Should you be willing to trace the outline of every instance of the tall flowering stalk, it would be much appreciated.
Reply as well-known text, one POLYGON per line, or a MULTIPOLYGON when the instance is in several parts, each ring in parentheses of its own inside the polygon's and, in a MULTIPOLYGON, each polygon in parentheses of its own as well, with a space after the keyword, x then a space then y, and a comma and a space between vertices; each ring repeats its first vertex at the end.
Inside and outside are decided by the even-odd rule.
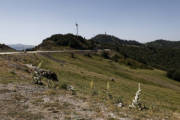
POLYGON ((90 88, 92 89, 94 86, 94 81, 92 79, 90 83, 90 88))
POLYGON ((106 89, 109 90, 110 86, 109 81, 107 81, 106 89))
POLYGON ((129 105, 129 107, 134 108, 140 107, 141 106, 140 101, 140 96, 141 92, 140 83, 138 85, 138 91, 137 91, 134 99, 133 100, 131 105, 129 105))
POLYGON ((37 68, 40 69, 42 65, 42 61, 38 64, 37 68))

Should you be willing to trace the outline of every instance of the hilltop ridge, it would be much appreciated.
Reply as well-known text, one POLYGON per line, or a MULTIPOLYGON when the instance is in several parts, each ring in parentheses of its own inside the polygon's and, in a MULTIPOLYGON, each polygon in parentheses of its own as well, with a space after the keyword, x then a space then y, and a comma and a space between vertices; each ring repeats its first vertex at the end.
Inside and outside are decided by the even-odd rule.
POLYGON ((127 45, 138 46, 142 45, 142 44, 136 41, 130 40, 126 40, 120 39, 114 36, 110 35, 101 34, 97 35, 94 37, 90 39, 83 38, 82 36, 78 36, 68 33, 70 34, 57 34, 53 35, 48 38, 44 39, 42 43, 40 45, 36 46, 36 49, 50 49, 48 50, 55 49, 59 49, 63 47, 77 49, 96 49, 111 48, 115 46, 120 46, 127 45))
POLYGON ((0 52, 5 52, 16 51, 14 49, 4 44, 0 44, 0 52))
POLYGON ((150 42, 146 43, 146 45, 153 47, 157 47, 162 48, 160 47, 173 48, 180 48, 180 41, 173 41, 161 39, 158 40, 157 40, 150 42))
POLYGON ((69 33, 70 34, 56 34, 51 36, 51 37, 44 39, 42 43, 40 45, 36 46, 35 50, 36 49, 40 49, 44 50, 45 49, 51 50, 64 49, 62 48, 71 49, 94 49, 96 47, 95 43, 91 41, 87 41, 86 39, 81 36, 77 36, 69 33))
POLYGON ((118 46, 119 44, 119 46, 126 45, 135 45, 139 46, 142 45, 142 44, 134 40, 127 40, 121 39, 117 37, 112 35, 103 34, 99 34, 94 37, 90 39, 90 40, 98 42, 104 44, 114 45, 118 46))
POLYGON ((136 41, 132 40, 127 40, 121 39, 112 35, 100 34, 90 39, 86 39, 81 36, 77 36, 72 34, 57 34, 55 35, 50 36, 52 37, 47 38, 39 45, 34 49, 39 50, 52 50, 73 49, 79 49, 83 50, 88 49, 110 49, 114 51, 119 54, 121 54, 117 56, 124 56, 124 58, 129 58, 144 64, 145 65, 149 66, 168 71, 174 70, 175 71, 180 69, 180 61, 179 63, 180 57, 180 41, 176 41, 158 40, 146 43, 140 43, 136 41))

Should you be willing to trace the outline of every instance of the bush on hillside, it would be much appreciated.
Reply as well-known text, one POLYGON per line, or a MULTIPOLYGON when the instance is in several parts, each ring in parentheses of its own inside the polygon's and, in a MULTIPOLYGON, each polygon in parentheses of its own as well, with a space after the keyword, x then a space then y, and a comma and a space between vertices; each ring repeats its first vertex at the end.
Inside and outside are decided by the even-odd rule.
POLYGON ((76 58, 75 54, 73 53, 71 53, 71 58, 76 58))
POLYGON ((110 59, 110 55, 109 52, 104 51, 103 53, 102 51, 102 57, 106 59, 110 59))
POLYGON ((177 81, 180 81, 180 70, 176 70, 172 69, 174 70, 169 70, 167 73, 167 75, 168 77, 173 79, 177 81))
POLYGON ((135 60, 128 58, 124 59, 119 59, 118 62, 126 65, 134 69, 146 69, 153 70, 153 67, 150 66, 139 62, 135 60))
POLYGON ((90 58, 92 58, 92 55, 90 53, 86 53, 86 54, 83 55, 90 58))
POLYGON ((119 55, 115 54, 114 57, 113 55, 111 59, 116 62, 118 62, 121 57, 119 55))

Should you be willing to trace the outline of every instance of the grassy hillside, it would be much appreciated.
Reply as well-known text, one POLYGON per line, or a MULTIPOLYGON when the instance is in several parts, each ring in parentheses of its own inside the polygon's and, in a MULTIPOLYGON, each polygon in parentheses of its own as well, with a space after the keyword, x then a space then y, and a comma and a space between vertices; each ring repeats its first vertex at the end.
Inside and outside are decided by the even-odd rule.
POLYGON ((169 48, 169 49, 164 48, 146 47, 139 47, 126 46, 122 47, 119 47, 118 50, 120 53, 126 56, 136 60, 143 63, 147 64, 160 69, 166 70, 173 69, 173 68, 176 69, 180 68, 180 62, 179 64, 180 56, 180 50, 178 49, 169 48))
POLYGON ((97 35, 97 36, 91 39, 92 40, 98 42, 101 46, 101 48, 109 48, 118 52, 126 57, 130 58, 145 64, 156 68, 168 71, 174 71, 172 76, 177 76, 175 77, 170 77, 178 81, 180 81, 180 77, 179 73, 180 67, 180 61, 179 63, 180 57, 180 43, 179 41, 175 41, 159 40, 154 41, 144 44, 139 43, 135 41, 132 41, 122 40, 116 37, 107 35, 97 35))
MULTIPOLYGON (((11 56, 5 56, 1 57, 1 62, 4 66, 8 65, 3 63, 3 61, 8 59, 10 64, 11 63, 16 65, 9 66, 8 69, 1 69, 2 73, 3 71, 7 74, 1 74, 1 83, 15 82, 31 82, 30 75, 27 71, 22 68, 13 67, 18 64, 23 67, 22 63, 37 65, 41 60, 42 64, 42 68, 49 69, 57 73, 58 77, 60 81, 57 83, 57 87, 51 90, 51 95, 55 97, 57 93, 61 92, 61 94, 68 93, 62 90, 61 86, 65 85, 72 85, 76 89, 76 93, 75 97, 80 99, 84 99, 91 107, 90 109, 97 112, 98 116, 102 117, 103 116, 102 112, 99 107, 103 104, 107 109, 107 111, 112 112, 118 116, 121 117, 137 119, 146 119, 150 118, 155 119, 160 119, 164 118, 173 119, 177 119, 180 111, 180 83, 173 81, 166 77, 166 72, 156 69, 152 70, 138 69, 132 69, 120 62, 114 62, 110 60, 102 58, 102 57, 96 54, 90 55, 93 57, 89 57, 81 53, 75 53, 73 59, 71 54, 67 53, 58 53, 48 54, 42 53, 44 54, 21 55, 11 56), (149 109, 141 111, 127 108, 130 103, 131 104, 137 90, 138 83, 141 83, 142 91, 141 100, 144 105, 149 109), (123 108, 118 108, 116 104, 119 101, 123 102, 124 106, 123 108), (20 78, 22 77, 19 72, 25 74, 26 78, 20 78), (19 69, 19 71, 14 73, 13 70, 19 69), (109 88, 107 91, 107 84, 109 81, 109 88), (91 88, 92 80, 93 82, 93 88, 91 88), (7 71, 12 71, 8 73, 7 71)), ((48 107, 53 108, 53 105, 48 107)))
POLYGON ((144 44, 140 43, 136 41, 126 40, 120 39, 114 36, 101 34, 94 37, 88 40, 80 36, 78 36, 71 34, 64 34, 66 35, 61 34, 57 34, 50 37, 44 40, 43 40, 42 44, 41 44, 34 49, 39 50, 52 50, 73 49, 110 49, 120 53, 121 54, 126 58, 130 58, 147 65, 147 66, 151 66, 160 69, 168 71, 173 69, 176 70, 180 69, 180 61, 179 63, 180 57, 180 45, 178 41, 175 42, 171 41, 162 40, 158 40, 144 44))

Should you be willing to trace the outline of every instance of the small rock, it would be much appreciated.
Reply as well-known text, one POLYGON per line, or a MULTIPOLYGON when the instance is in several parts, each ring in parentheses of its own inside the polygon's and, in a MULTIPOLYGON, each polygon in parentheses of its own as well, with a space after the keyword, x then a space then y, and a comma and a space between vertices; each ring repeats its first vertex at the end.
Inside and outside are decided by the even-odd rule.
POLYGON ((46 103, 50 101, 51 100, 47 97, 46 97, 42 99, 44 100, 45 104, 46 103))
POLYGON ((123 104, 121 103, 119 103, 118 102, 117 107, 121 107, 119 108, 123 107, 123 104))
POLYGON ((70 91, 74 91, 75 90, 73 86, 71 85, 69 86, 67 86, 67 90, 70 91))
POLYGON ((112 82, 116 82, 114 78, 111 79, 112 82))
POLYGON ((109 114, 110 117, 115 119, 116 117, 111 111, 109 114))

